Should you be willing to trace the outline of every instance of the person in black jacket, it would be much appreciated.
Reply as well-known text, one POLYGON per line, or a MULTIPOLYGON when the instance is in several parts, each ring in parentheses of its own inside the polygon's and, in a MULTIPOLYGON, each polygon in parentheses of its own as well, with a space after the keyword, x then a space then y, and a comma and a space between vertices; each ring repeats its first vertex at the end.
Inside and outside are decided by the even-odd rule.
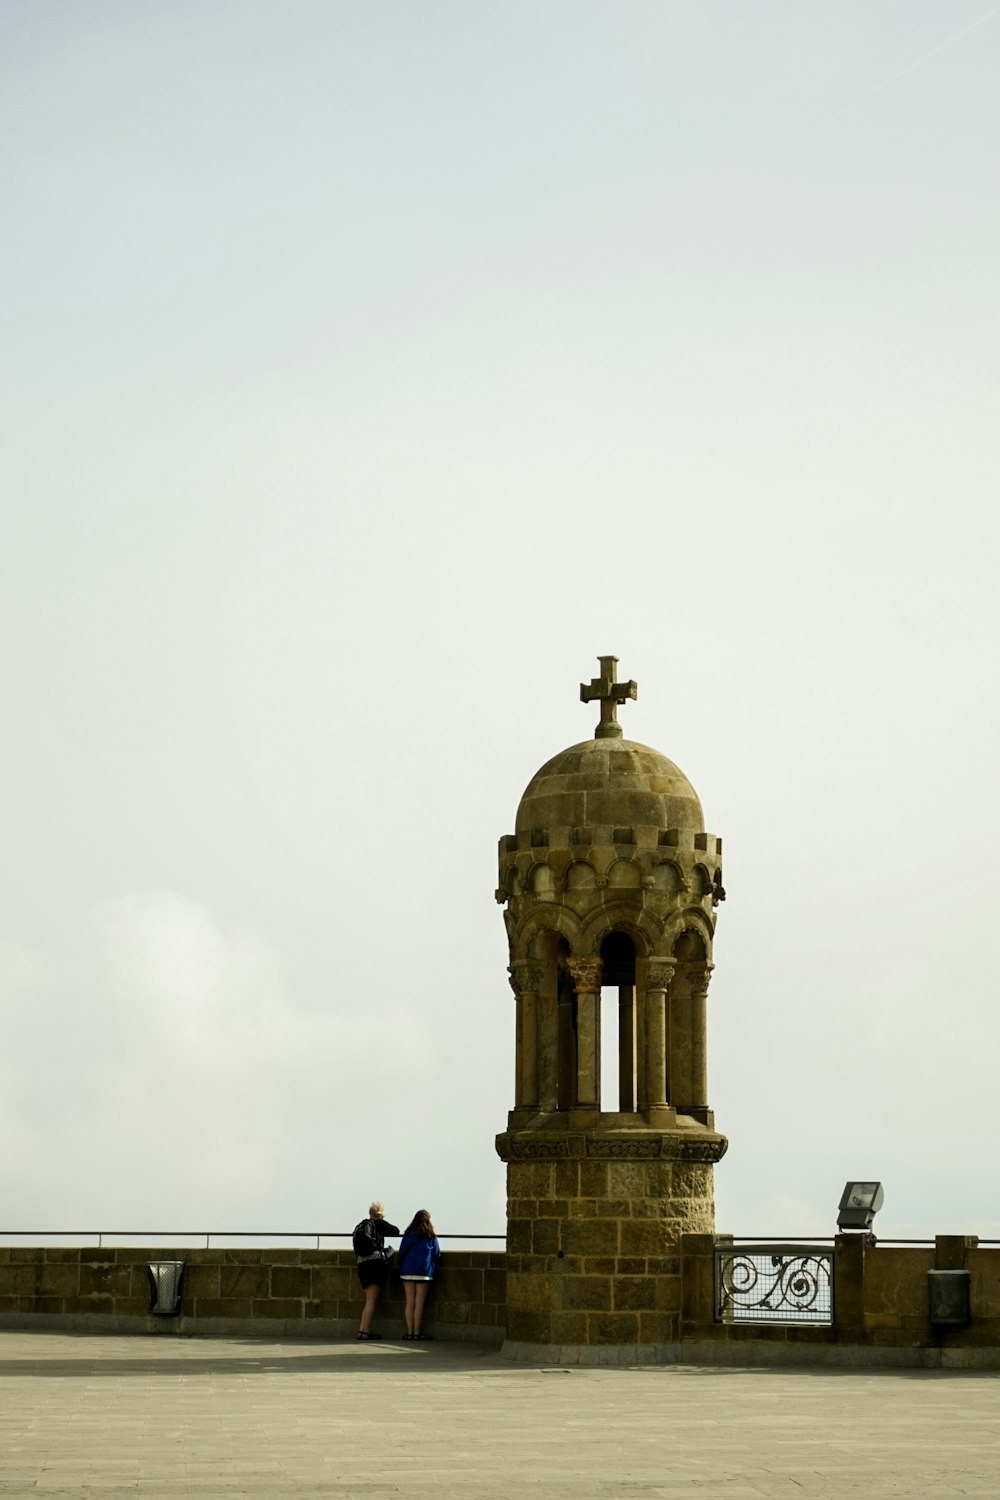
POLYGON ((381 1290, 388 1278, 388 1258, 394 1251, 383 1243, 385 1235, 399 1235, 399 1229, 386 1220, 382 1203, 375 1199, 370 1205, 368 1218, 360 1222, 354 1232, 353 1240, 357 1261, 358 1277, 366 1295, 356 1339, 364 1341, 381 1336, 372 1331, 372 1321, 381 1290))

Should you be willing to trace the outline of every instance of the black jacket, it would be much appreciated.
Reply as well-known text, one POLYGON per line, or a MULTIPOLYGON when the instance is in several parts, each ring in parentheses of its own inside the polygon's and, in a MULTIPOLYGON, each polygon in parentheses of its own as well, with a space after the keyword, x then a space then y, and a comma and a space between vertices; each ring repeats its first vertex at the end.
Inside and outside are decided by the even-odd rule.
POLYGON ((358 1225, 359 1238, 364 1238, 369 1247, 365 1254, 371 1255, 384 1252, 384 1239, 386 1234, 398 1237, 400 1230, 385 1219, 374 1219, 370 1217, 358 1225))

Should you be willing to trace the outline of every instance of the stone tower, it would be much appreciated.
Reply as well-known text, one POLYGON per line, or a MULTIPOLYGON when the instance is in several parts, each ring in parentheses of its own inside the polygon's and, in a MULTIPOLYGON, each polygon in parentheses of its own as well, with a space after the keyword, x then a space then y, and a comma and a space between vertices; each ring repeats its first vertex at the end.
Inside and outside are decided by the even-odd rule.
POLYGON ((623 738, 616 707, 638 695, 635 682, 615 682, 616 657, 605 656, 599 677, 580 689, 581 699, 601 704, 595 737, 560 752, 533 776, 518 806, 515 833, 500 839, 498 901, 505 904, 516 1017, 515 1102, 496 1149, 507 1165, 508 1217, 507 1260, 508 1353, 601 1346, 652 1350, 679 1339, 680 1301, 679 1235, 714 1231, 713 1168, 728 1144, 715 1130, 707 1095, 706 1009, 716 908, 722 899, 721 839, 705 832, 698 796, 679 768, 657 751, 623 738), (602 1052, 616 1051, 616 1098, 601 1098, 602 1052))

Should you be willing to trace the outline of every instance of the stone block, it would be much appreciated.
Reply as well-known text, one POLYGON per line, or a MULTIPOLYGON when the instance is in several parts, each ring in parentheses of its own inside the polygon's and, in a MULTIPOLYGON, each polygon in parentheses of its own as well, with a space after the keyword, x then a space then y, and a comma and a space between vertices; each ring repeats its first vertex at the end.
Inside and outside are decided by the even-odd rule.
MULTIPOLYGON (((268 1296, 270 1291, 270 1269, 265 1265, 226 1265, 219 1267, 195 1267, 189 1274, 186 1290, 193 1296, 218 1296, 224 1298, 259 1298, 268 1296)), ((308 1277, 309 1273, 294 1269, 275 1274, 289 1274, 308 1277)))
POLYGON ((44 1260, 44 1251, 37 1247, 9 1246, 10 1264, 42 1264, 44 1260))
POLYGON ((10 1263, 10 1247, 0 1246, 0 1266, 6 1265, 10 1263))
POLYGON ((632 1345, 638 1341, 638 1315, 633 1313, 588 1313, 588 1343, 603 1345, 632 1345))
POLYGON ((647 1257, 646 1270, 649 1275, 658 1276, 679 1277, 681 1273, 681 1258, 675 1255, 666 1257, 660 1256, 647 1257))
POLYGON ((535 1253, 545 1255, 555 1255, 561 1246, 561 1233, 564 1221, 553 1219, 539 1219, 533 1224, 532 1239, 532 1248, 535 1253))
POLYGON ((653 1311, 657 1306, 657 1282, 651 1277, 616 1277, 613 1283, 614 1300, 613 1305, 615 1311, 653 1311))
POLYGON ((934 1251, 921 1247, 880 1246, 867 1250, 864 1259, 864 1318, 866 1326, 873 1319, 881 1320, 882 1326, 897 1325, 900 1315, 916 1315, 926 1322, 928 1307, 928 1271, 934 1267, 934 1251))
MULTIPOLYGON (((653 1278, 656 1289, 656 1293, 653 1307, 658 1311, 664 1311, 675 1312, 679 1315, 682 1309, 683 1285, 681 1277, 677 1276, 660 1276, 653 1278)), ((709 1315, 714 1318, 714 1307, 709 1310, 709 1315)))
POLYGON ((552 1325, 549 1313, 541 1311, 512 1308, 508 1312, 507 1337, 513 1341, 548 1344, 552 1342, 552 1325))
POLYGON ((554 1306, 556 1281, 549 1276, 509 1275, 507 1288, 508 1310, 513 1309, 539 1311, 546 1310, 554 1306))
POLYGON ((680 1333, 680 1322, 679 1313, 651 1312, 642 1311, 639 1315, 639 1328, 638 1341, 643 1344, 673 1343, 679 1341, 680 1333))
POLYGON ((132 1271, 131 1267, 108 1263, 82 1263, 79 1270, 79 1296, 84 1297, 107 1295, 114 1297, 129 1296, 131 1292, 132 1271))
POLYGON ((35 1267, 29 1264, 16 1265, 12 1264, 5 1268, 0 1279, 0 1284, 4 1293, 11 1296, 34 1296, 36 1271, 35 1267))
POLYGON ((355 1269, 327 1266, 314 1269, 312 1275, 312 1294, 315 1299, 327 1300, 350 1296, 356 1291, 361 1295, 355 1269))
POLYGON ((587 1336, 587 1316, 585 1312, 557 1311, 551 1314, 550 1334, 552 1344, 585 1344, 587 1336))
POLYGON ((554 1189, 554 1164, 549 1162, 513 1162, 508 1165, 508 1198, 526 1197, 539 1198, 552 1196, 554 1189))
POLYGON ((266 1257, 273 1265, 289 1266, 301 1264, 303 1253, 301 1249, 282 1248, 268 1251, 266 1257))
POLYGON ((976 1248, 978 1241, 976 1236, 953 1235, 937 1235, 935 1239, 935 1254, 934 1269, 945 1270, 963 1270, 967 1268, 967 1257, 969 1251, 976 1248))
POLYGON ((589 1256, 604 1256, 617 1254, 619 1247, 619 1221, 593 1220, 568 1220, 563 1229, 563 1243, 566 1253, 589 1256))
MULTIPOLYGON (((44 1315, 62 1314, 65 1310, 65 1298, 60 1296, 37 1296, 31 1299, 30 1306, 31 1310, 44 1315)), ((28 1299, 19 1299, 23 1302, 28 1299)))
POLYGON ((612 1293, 611 1283, 607 1278, 588 1276, 572 1276, 559 1279, 559 1304, 563 1309, 593 1311, 611 1311, 612 1293))
POLYGON ((455 1302, 477 1303, 482 1300, 482 1272, 470 1270, 454 1270, 447 1266, 442 1272, 434 1294, 455 1302))
POLYGON ((234 1318, 247 1319, 251 1317, 253 1304, 249 1298, 199 1298, 194 1304, 193 1315, 202 1318, 234 1318))
POLYGON ((564 1161, 555 1163, 554 1189, 553 1196, 569 1200, 577 1199, 581 1194, 580 1181, 580 1168, 581 1164, 575 1161, 564 1161))
POLYGON ((46 1247, 44 1251, 44 1259, 46 1264, 79 1264, 80 1256, 80 1250, 76 1247, 46 1247))
POLYGON ((645 1256, 618 1256, 615 1261, 615 1274, 627 1276, 642 1276, 646 1274, 648 1269, 648 1262, 645 1256))
POLYGON ((572 1219, 596 1217, 598 1212, 598 1200, 586 1198, 568 1201, 568 1217, 572 1219))
POLYGON ((80 1268, 78 1263, 67 1264, 58 1263, 53 1265, 45 1264, 38 1268, 36 1282, 38 1294, 43 1297, 57 1296, 59 1297, 76 1296, 79 1290, 80 1268))
POLYGON ((90 1294, 90 1295, 66 1298, 64 1310, 66 1314, 89 1314, 112 1315, 117 1311, 114 1299, 108 1294, 90 1294))
POLYGON ((484 1270, 483 1285, 483 1296, 486 1303, 501 1306, 506 1302, 506 1275, 504 1270, 488 1268, 484 1270))
MULTIPOLYGON (((151 1305, 151 1298, 148 1294, 141 1297, 123 1297, 114 1299, 114 1316, 119 1317, 143 1317, 149 1314, 151 1305)), ((185 1307, 183 1311, 190 1312, 190 1308, 185 1307)))
POLYGON ((303 1305, 303 1315, 306 1320, 330 1320, 338 1317, 338 1303, 336 1299, 307 1299, 303 1305))
MULTIPOLYGON (((577 1197, 604 1199, 609 1196, 609 1163, 597 1160, 587 1160, 579 1163, 579 1187, 577 1197)), ((575 1196, 569 1193, 568 1197, 575 1196)))
POLYGON ((713 1184, 712 1169, 704 1164, 680 1161, 672 1164, 672 1191, 678 1196, 712 1203, 713 1199, 713 1184))
POLYGON ((663 1164, 655 1161, 643 1161, 615 1160, 603 1165, 606 1175, 606 1185, 602 1196, 632 1200, 653 1194, 657 1191, 651 1184, 655 1179, 656 1170, 663 1164))
POLYGON ((517 1198, 508 1201, 507 1212, 509 1219, 525 1219, 532 1220, 538 1217, 539 1211, 538 1200, 533 1198, 517 1198))
POLYGON ((265 1252, 260 1249, 246 1248, 224 1248, 218 1253, 224 1265, 260 1265, 265 1252))
POLYGON ((251 1304, 251 1315, 254 1319, 259 1317, 286 1320, 300 1320, 304 1318, 304 1300, 292 1298, 275 1298, 255 1299, 251 1304))
POLYGON ((596 1257, 589 1256, 583 1258, 580 1267, 580 1274, 610 1277, 616 1275, 617 1263, 616 1258, 612 1256, 596 1257))
MULTIPOLYGON (((272 1298, 304 1298, 311 1295, 312 1271, 306 1267, 276 1264, 271 1270, 270 1283, 270 1294, 272 1298)), ((264 1290, 259 1296, 268 1295, 264 1290)))
POLYGON ((669 1226, 661 1220, 634 1220, 621 1222, 621 1238, 620 1249, 623 1256, 664 1256, 673 1246, 676 1240, 669 1226))
POLYGON ((1000 1249, 991 1248, 978 1248, 969 1252, 968 1267, 970 1274, 970 1304, 974 1320, 1000 1320, 1000 1249))
POLYGON ((525 1254, 531 1252, 532 1240, 532 1225, 530 1221, 512 1221, 508 1223, 507 1238, 508 1252, 515 1254, 525 1254))
POLYGON ((434 1307, 428 1309, 443 1322, 454 1324, 466 1324, 472 1321, 480 1321, 472 1318, 472 1304, 456 1301, 449 1299, 443 1299, 434 1307))

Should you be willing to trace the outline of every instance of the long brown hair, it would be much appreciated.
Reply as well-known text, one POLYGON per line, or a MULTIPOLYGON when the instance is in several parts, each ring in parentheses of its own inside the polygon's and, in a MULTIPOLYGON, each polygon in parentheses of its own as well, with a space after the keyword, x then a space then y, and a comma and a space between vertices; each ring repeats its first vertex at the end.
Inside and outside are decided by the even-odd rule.
POLYGON ((418 1209, 407 1228, 406 1233, 416 1233, 428 1238, 435 1238, 436 1232, 429 1212, 425 1209, 418 1209))

